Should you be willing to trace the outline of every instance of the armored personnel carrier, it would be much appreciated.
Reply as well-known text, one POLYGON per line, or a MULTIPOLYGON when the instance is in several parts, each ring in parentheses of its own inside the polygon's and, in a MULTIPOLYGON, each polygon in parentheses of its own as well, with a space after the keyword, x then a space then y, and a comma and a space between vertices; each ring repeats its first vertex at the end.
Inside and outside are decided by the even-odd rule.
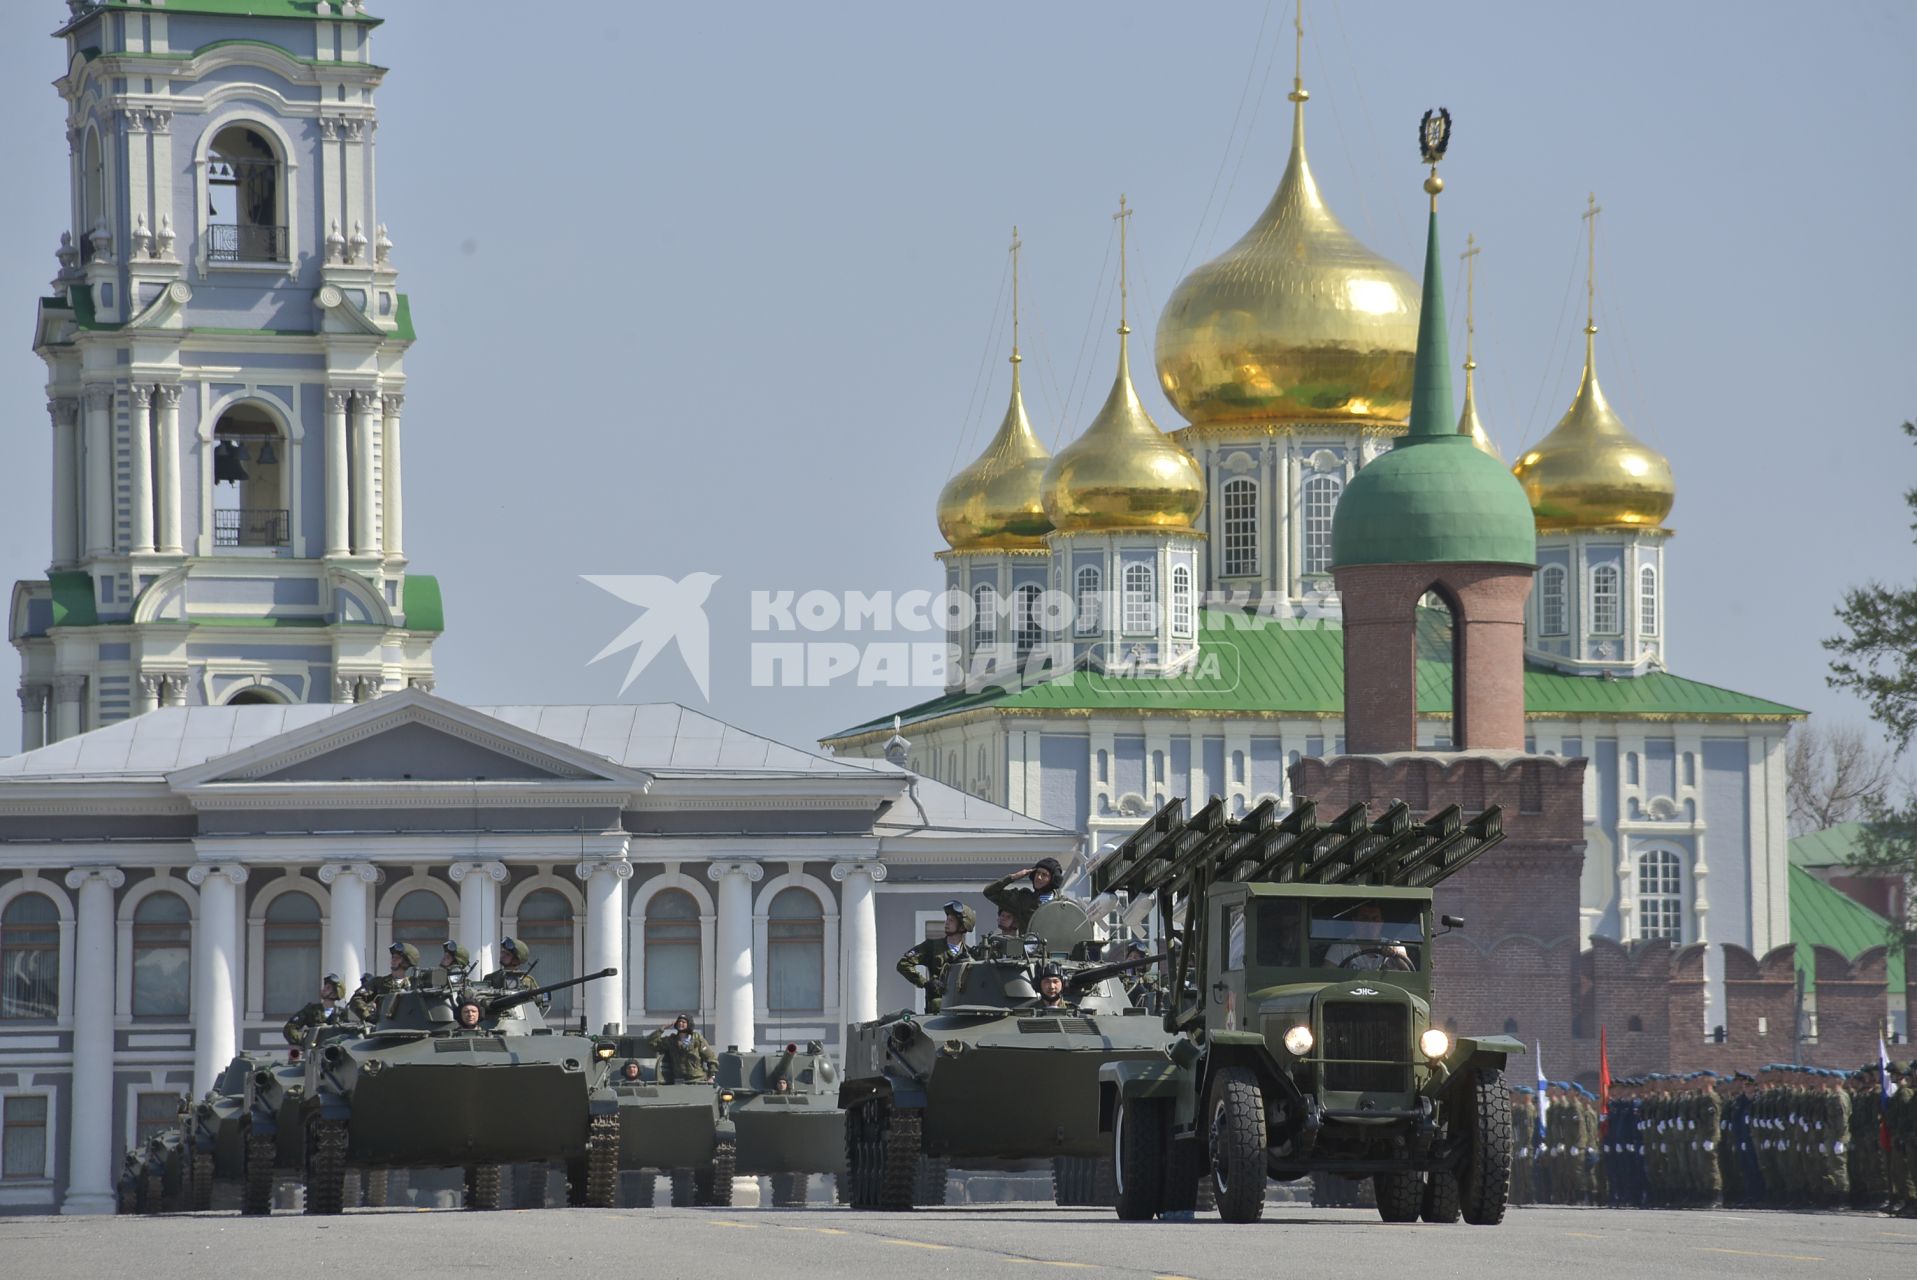
POLYGON ((307 1213, 340 1213, 346 1168, 464 1167, 470 1208, 498 1208, 503 1163, 565 1161, 571 1202, 604 1208, 615 1203, 619 1138, 619 1104, 602 1082, 601 1062, 613 1052, 607 1043, 547 1027, 536 1004, 539 996, 616 974, 610 970, 525 991, 458 993, 434 986, 382 996, 375 1026, 319 1037, 306 1055, 298 1105, 297 1160, 305 1175, 307 1213), (459 1025, 455 1000, 479 1005, 476 1024, 459 1025))
POLYGON ((856 1208, 906 1209, 924 1201, 921 1157, 969 1168, 1018 1168, 1059 1156, 1100 1157, 1110 1146, 1099 1125, 1099 1069, 1115 1061, 1164 1062, 1168 1034, 1159 1020, 1134 1007, 1118 981, 1118 975, 1163 960, 1163 956, 1112 963, 1094 961, 1097 930, 1082 904, 1062 899, 1038 908, 1022 938, 996 937, 991 957, 954 963, 946 971, 946 990, 938 1014, 896 1013, 851 1029, 839 1099, 845 1115, 849 1202, 856 1208), (1048 964, 1060 965, 1068 1007, 1040 1008, 1037 970, 1048 964))
POLYGON ((719 1055, 719 1090, 732 1095, 726 1112, 736 1131, 736 1172, 742 1175, 770 1175, 774 1205, 804 1204, 807 1175, 821 1172, 843 1178, 845 1151, 845 1116, 838 1103, 839 1073, 820 1042, 813 1041, 802 1050, 793 1042, 777 1053, 754 1053, 730 1050, 719 1055))
MULTIPOLYGON (((1221 1218, 1242 1223, 1261 1216, 1267 1181, 1321 1173, 1371 1178, 1382 1219, 1495 1225, 1504 1215, 1512 1155, 1511 1116, 1502 1068, 1523 1046, 1508 1036, 1450 1037, 1432 1018, 1433 887, 1502 841, 1501 811, 1494 807, 1466 821, 1454 805, 1419 823, 1396 801, 1375 821, 1361 803, 1326 825, 1303 796, 1282 819, 1270 802, 1234 821, 1217 798, 1187 821, 1175 800, 1093 870, 1093 889, 1131 897, 1134 909, 1155 913, 1173 957, 1163 1027, 1177 1036, 1166 1057, 1108 1063, 1098 1076, 1097 1111, 1114 1159, 1117 1215, 1133 1220, 1184 1208, 1190 1170, 1209 1169, 1221 1218)), ((1464 920, 1443 916, 1442 929, 1462 929, 1464 920)))
MULTIPOLYGON (((607 1086, 617 1101, 620 1139, 618 1169, 670 1177, 673 1207, 730 1206, 738 1151, 736 1130, 728 1113, 735 1094, 714 1081, 674 1080, 664 1060, 655 1057, 646 1037, 609 1026, 601 1039, 607 1086), (636 1065, 636 1072, 625 1069, 628 1063, 636 1065)), ((641 1189, 641 1204, 651 1205, 650 1191, 641 1189)), ((649 1177, 642 1180, 642 1189, 652 1185, 649 1177)))

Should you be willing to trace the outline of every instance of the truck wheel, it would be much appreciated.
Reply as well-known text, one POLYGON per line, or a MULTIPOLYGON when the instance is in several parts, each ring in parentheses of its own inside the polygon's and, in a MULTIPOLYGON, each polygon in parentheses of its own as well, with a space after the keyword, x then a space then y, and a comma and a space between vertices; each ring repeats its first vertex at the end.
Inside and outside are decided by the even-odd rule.
POLYGON ((1150 1100, 1120 1098, 1113 1128, 1113 1153, 1111 1162, 1116 1185, 1114 1203, 1118 1218, 1127 1221, 1144 1221, 1153 1218, 1164 1208, 1166 1163, 1163 1150, 1166 1131, 1164 1103, 1150 1100))
POLYGON ((1433 1170, 1426 1175, 1420 1212, 1420 1216, 1426 1223, 1439 1224, 1455 1223, 1460 1218, 1460 1198, 1457 1174, 1448 1170, 1433 1170))
POLYGON ((1466 1126, 1466 1159, 1458 1174, 1461 1212, 1465 1222, 1475 1225, 1496 1225, 1503 1220, 1510 1186, 1513 1145, 1510 1097, 1499 1069, 1478 1068, 1464 1088, 1464 1106, 1457 1122, 1466 1126))
POLYGON ((255 1135, 250 1128, 245 1133, 242 1152, 243 1162, 243 1181, 241 1213, 248 1216, 270 1215, 276 1145, 274 1138, 255 1135))
POLYGON ((1241 1223, 1258 1221, 1263 1211, 1266 1181, 1266 1131, 1262 1092, 1254 1074, 1245 1067, 1225 1067, 1215 1075, 1210 1089, 1209 1122, 1210 1163, 1219 1214, 1224 1221, 1241 1223))
MULTIPOLYGON (((311 1215, 336 1215, 342 1212, 347 1140, 345 1121, 321 1119, 314 1122, 309 1138, 305 1212, 311 1215)), ((272 1145, 268 1140, 268 1161, 272 1145)))
POLYGON ((1422 1176, 1414 1171, 1373 1174, 1374 1192, 1380 1217, 1386 1223, 1412 1223, 1417 1221, 1423 1201, 1424 1189, 1422 1176))

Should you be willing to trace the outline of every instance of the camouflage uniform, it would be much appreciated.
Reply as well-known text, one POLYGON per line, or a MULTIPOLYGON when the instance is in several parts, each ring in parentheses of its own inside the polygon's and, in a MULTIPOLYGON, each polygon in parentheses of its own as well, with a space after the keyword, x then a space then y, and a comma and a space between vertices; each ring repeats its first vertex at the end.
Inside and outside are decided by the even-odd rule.
POLYGON ((691 1030, 680 1034, 674 1026, 662 1029, 649 1036, 647 1043, 653 1054, 662 1058, 673 1083, 687 1083, 708 1081, 714 1079, 718 1063, 717 1054, 699 1033, 691 1030))
POLYGON ((1015 886, 1015 882, 1024 877, 1021 872, 1015 872, 1000 879, 985 887, 982 894, 997 907, 1013 912, 1021 932, 1028 928, 1032 917, 1040 905, 1058 898, 1062 887, 1062 868, 1055 858, 1046 857, 1038 860, 1033 866, 1034 870, 1043 869, 1051 874, 1049 889, 1042 894, 1032 887, 1015 886))
POLYGON ((309 1002, 287 1020, 283 1027, 283 1035, 289 1045, 296 1046, 301 1044, 308 1029, 321 1026, 345 1024, 362 1021, 347 1003, 336 999, 329 1010, 324 1001, 309 1002))
POLYGON ((1514 1146, 1509 1202, 1514 1205, 1528 1204, 1533 1202, 1534 1152, 1536 1124, 1532 1090, 1525 1086, 1516 1086, 1512 1092, 1512 1123, 1514 1146))
POLYGON ((944 904, 948 933, 945 937, 926 940, 909 949, 897 963, 897 971, 915 986, 926 991, 925 1006, 927 1013, 937 1013, 945 992, 945 972, 953 964, 963 960, 984 958, 983 950, 964 945, 963 936, 976 926, 976 915, 970 907, 954 900, 944 904), (957 924, 960 941, 956 947, 949 940, 949 931, 952 924, 957 924))

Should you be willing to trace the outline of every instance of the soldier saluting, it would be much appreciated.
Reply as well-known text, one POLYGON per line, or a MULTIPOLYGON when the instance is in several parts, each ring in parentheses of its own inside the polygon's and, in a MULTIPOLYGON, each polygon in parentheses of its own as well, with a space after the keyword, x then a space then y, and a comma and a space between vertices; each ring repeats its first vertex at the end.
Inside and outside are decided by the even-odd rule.
POLYGON ((654 1054, 663 1058, 675 1083, 707 1082, 715 1077, 717 1068, 717 1054, 693 1026, 690 1016, 682 1013, 672 1024, 653 1033, 647 1042, 654 1054))
POLYGON ((283 1034, 289 1045, 301 1045, 306 1030, 313 1027, 337 1025, 360 1020, 345 1004, 343 998, 343 984, 338 974, 328 973, 322 978, 320 998, 305 1005, 284 1023, 283 1034))
POLYGON ((1020 933, 1026 929, 1038 907, 1059 897, 1062 887, 1063 871, 1059 861, 1048 856, 1038 860, 1033 866, 1018 870, 985 887, 984 896, 994 904, 1013 913, 1020 933), (1030 887, 1015 885, 1018 880, 1030 879, 1030 887))
POLYGON ((944 930, 942 939, 927 939, 910 948, 898 961, 897 970, 912 984, 926 991, 926 1013, 937 1013, 944 994, 944 975, 949 966, 961 960, 979 958, 979 952, 966 944, 965 937, 976 926, 976 916, 972 908, 955 899, 944 903, 944 930))

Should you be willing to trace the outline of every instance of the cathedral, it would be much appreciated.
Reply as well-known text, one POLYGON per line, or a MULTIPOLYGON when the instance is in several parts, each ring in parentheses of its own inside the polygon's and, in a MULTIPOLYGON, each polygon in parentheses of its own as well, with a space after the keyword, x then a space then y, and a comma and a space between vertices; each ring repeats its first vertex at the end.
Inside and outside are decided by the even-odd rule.
MULTIPOLYGON (((1301 71, 1293 86, 1290 154, 1269 205, 1235 244, 1177 284, 1158 320, 1154 359, 1159 386, 1183 421, 1161 430, 1137 396, 1124 323, 1111 393, 1077 438, 1049 457, 1028 419, 1014 362, 1011 404, 984 453, 947 483, 936 507, 946 590, 966 607, 948 633, 949 684, 942 696, 824 739, 840 756, 876 755, 898 731, 912 740, 912 766, 937 780, 1086 836, 1090 852, 1112 847, 1169 799, 1223 797, 1235 815, 1290 796, 1286 770, 1301 759, 1366 749, 1348 737, 1340 686, 1352 639, 1334 576, 1333 518, 1360 475, 1405 435, 1411 409, 1420 311, 1418 282, 1356 241, 1330 209, 1306 157, 1307 94, 1301 71)), ((1539 938, 1547 947, 1593 939, 1709 945, 1712 999, 1696 1034, 1705 1036, 1722 1008, 1722 942, 1760 954, 1791 941, 1783 741, 1802 711, 1676 673, 1667 625, 1667 552, 1675 490, 1668 461, 1633 435, 1608 402, 1599 380, 1600 341, 1587 312, 1583 373, 1560 422, 1510 467, 1529 501, 1536 569, 1522 617, 1524 746, 1542 755, 1584 759, 1585 849, 1574 938, 1539 938)), ((1457 739, 1455 666, 1465 658, 1447 600, 1427 597, 1416 639, 1419 746, 1444 751, 1457 739)), ((1487 538, 1496 533, 1460 492, 1393 514, 1402 538, 1487 538)), ((1468 344, 1461 409, 1443 395, 1457 430, 1495 457, 1498 426, 1480 421, 1468 344)))

